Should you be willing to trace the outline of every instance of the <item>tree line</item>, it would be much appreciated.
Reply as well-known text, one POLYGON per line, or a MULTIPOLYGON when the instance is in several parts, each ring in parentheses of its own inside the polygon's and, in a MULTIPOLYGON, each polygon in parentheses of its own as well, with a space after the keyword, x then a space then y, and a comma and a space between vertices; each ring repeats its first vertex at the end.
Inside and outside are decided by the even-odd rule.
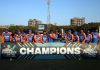
MULTIPOLYGON (((70 30, 68 29, 75 31, 75 30, 78 31, 81 29, 84 29, 85 31, 88 30, 92 31, 93 30, 99 29, 100 23, 87 23, 89 24, 85 24, 81 26, 70 26, 72 25, 66 26, 57 26, 52 24, 46 25, 51 27, 48 28, 50 29, 44 29, 46 30, 50 30, 55 31, 56 30, 61 31, 62 27, 64 30, 70 30)), ((10 31, 14 33, 18 31, 24 32, 22 31, 27 32, 29 30, 34 30, 38 29, 34 26, 10 26, 8 29, 10 31)), ((0 28, 0 33, 1 35, 3 31, 4 32, 6 29, 6 28, 0 28)))

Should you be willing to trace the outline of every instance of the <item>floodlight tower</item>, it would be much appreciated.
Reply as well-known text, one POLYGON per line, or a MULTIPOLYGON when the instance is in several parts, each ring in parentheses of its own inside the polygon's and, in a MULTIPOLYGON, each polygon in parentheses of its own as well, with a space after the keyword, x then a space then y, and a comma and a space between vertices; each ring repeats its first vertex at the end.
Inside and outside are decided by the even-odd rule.
POLYGON ((48 31, 46 32, 49 32, 51 27, 50 23, 51 25, 51 13, 50 8, 51 4, 51 0, 47 0, 47 9, 48 7, 47 12, 47 23, 48 27, 47 25, 48 31))
POLYGON ((51 0, 48 0, 47 3, 48 7, 47 14, 47 23, 50 24, 51 18, 50 8, 51 4, 51 0))

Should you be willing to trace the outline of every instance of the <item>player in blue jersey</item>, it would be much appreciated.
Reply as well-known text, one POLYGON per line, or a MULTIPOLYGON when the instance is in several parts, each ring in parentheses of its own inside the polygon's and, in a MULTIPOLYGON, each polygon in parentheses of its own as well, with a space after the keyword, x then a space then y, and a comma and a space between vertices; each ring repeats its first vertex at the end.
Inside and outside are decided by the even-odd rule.
POLYGON ((74 33, 73 31, 73 37, 74 35, 73 42, 79 42, 79 38, 78 33, 76 30, 74 33))
POLYGON ((29 30, 29 34, 28 32, 27 37, 28 42, 34 42, 34 38, 33 40, 34 37, 34 34, 32 34, 32 30, 29 30))
POLYGON ((49 35, 48 36, 49 42, 54 42, 55 36, 54 32, 51 30, 49 35))
POLYGON ((65 37, 67 32, 68 32, 67 30, 65 34, 64 32, 61 36, 62 36, 61 41, 62 43, 66 43, 65 37))
POLYGON ((93 32, 92 35, 92 43, 98 43, 99 39, 99 35, 97 30, 93 32))
POLYGON ((6 31, 2 33, 2 40, 3 44, 5 42, 10 42, 10 38, 11 34, 7 29, 6 31))
POLYGON ((18 33, 16 35, 16 42, 21 42, 21 37, 22 35, 20 31, 18 31, 18 33))
POLYGON ((48 36, 46 31, 43 31, 43 35, 41 37, 41 42, 44 43, 48 43, 48 36))
POLYGON ((54 42, 59 42, 60 40, 60 36, 61 36, 59 32, 60 31, 56 31, 55 33, 55 37, 54 42))
POLYGON ((85 43, 86 39, 86 35, 82 29, 81 29, 78 35, 80 39, 81 44, 82 43, 85 43))
POLYGON ((91 43, 92 41, 92 36, 89 30, 86 32, 86 39, 85 43, 91 43))
POLYGON ((21 43, 23 43, 23 44, 27 43, 27 38, 26 33, 23 32, 21 38, 21 43))
POLYGON ((10 42, 14 42, 15 44, 16 40, 16 34, 12 33, 14 34, 11 34, 10 38, 10 42))
POLYGON ((69 42, 73 42, 73 38, 74 40, 73 35, 71 32, 73 31, 69 30, 68 30, 65 35, 65 40, 69 42))
POLYGON ((41 36, 43 35, 39 34, 36 30, 34 36, 34 42, 37 43, 41 43, 41 36))

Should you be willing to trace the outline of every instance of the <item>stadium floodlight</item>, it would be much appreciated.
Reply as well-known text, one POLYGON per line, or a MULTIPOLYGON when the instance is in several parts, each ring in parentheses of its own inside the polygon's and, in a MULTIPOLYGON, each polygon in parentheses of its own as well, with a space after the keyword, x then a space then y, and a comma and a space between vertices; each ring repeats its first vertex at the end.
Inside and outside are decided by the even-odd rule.
POLYGON ((47 15, 48 13, 47 18, 47 23, 50 24, 51 17, 50 10, 51 0, 48 0, 47 2, 48 8, 47 15))
POLYGON ((46 32, 49 32, 51 27, 51 24, 50 26, 51 22, 51 13, 50 8, 51 4, 51 0, 47 0, 47 25, 48 31, 46 32))

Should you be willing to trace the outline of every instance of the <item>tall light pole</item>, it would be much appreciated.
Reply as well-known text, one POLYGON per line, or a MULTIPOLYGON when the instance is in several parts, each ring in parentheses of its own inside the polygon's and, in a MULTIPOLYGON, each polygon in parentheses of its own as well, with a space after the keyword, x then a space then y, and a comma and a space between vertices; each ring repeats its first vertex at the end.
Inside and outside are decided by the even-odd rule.
POLYGON ((47 14, 47 28, 48 28, 47 32, 49 32, 51 27, 50 22, 51 24, 51 13, 50 8, 51 4, 51 0, 47 0, 47 7, 48 5, 47 14))
POLYGON ((50 10, 51 0, 48 0, 47 3, 48 7, 47 14, 47 23, 50 24, 51 20, 51 15, 50 10))

